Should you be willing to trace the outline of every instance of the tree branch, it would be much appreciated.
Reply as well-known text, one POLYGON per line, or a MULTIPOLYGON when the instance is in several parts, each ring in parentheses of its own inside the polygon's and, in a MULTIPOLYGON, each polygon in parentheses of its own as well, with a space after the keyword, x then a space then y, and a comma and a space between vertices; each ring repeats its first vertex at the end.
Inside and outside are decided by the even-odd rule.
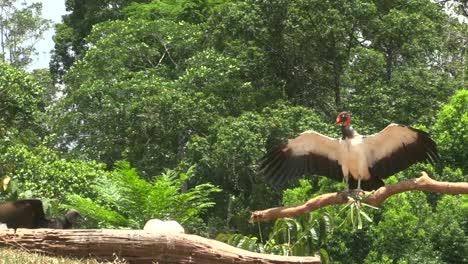
MULTIPOLYGON (((421 172, 421 176, 417 178, 402 181, 395 184, 388 185, 381 187, 371 194, 365 191, 365 195, 369 195, 362 202, 375 206, 380 204, 391 196, 403 192, 415 190, 449 194, 468 194, 468 182, 442 182, 434 180, 428 176, 427 172, 421 172)), ((302 205, 287 207, 280 207, 272 208, 260 211, 254 211, 251 215, 251 221, 255 223, 270 221, 279 218, 292 217, 308 213, 326 206, 340 204, 345 204, 349 202, 348 194, 345 192, 338 192, 334 193, 323 194, 311 199, 302 205)))

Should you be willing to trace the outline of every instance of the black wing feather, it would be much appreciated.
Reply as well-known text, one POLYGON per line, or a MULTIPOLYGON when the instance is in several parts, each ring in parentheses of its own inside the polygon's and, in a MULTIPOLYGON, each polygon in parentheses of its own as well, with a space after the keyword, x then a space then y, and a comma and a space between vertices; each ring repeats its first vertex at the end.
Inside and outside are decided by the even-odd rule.
POLYGON ((313 131, 309 131, 303 133, 296 138, 269 151, 259 162, 259 171, 270 185, 282 188, 289 180, 298 178, 306 174, 315 174, 325 176, 339 181, 343 179, 341 167, 337 160, 329 156, 330 152, 337 152, 339 144, 337 140, 329 138, 313 131))
MULTIPOLYGON (((416 133, 415 139, 409 142, 404 142, 391 153, 377 160, 369 169, 372 178, 377 178, 384 179, 394 174, 404 170, 416 163, 429 163, 433 164, 438 161, 439 157, 436 144, 430 137, 428 133, 424 131, 410 127, 398 125, 398 127, 407 129, 412 132, 416 133)), ((407 131, 403 130, 401 131, 405 132, 407 131)))

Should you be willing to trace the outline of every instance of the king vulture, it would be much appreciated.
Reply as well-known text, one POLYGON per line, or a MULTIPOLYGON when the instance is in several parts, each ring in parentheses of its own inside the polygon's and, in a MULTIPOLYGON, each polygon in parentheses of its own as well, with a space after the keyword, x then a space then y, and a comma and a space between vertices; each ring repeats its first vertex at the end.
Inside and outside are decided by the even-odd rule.
POLYGON ((269 152, 260 160, 259 169, 269 183, 274 186, 282 186, 290 179, 297 178, 305 174, 315 174, 325 176, 338 181, 345 180, 348 192, 350 188, 367 191, 374 190, 384 185, 382 180, 419 162, 425 162, 434 163, 439 157, 435 143, 426 132, 407 126, 396 124, 391 124, 377 134, 365 136, 358 134, 351 126, 351 113, 341 112, 336 119, 336 124, 341 124, 342 137, 337 139, 331 138, 314 131, 305 131, 295 138, 269 152))

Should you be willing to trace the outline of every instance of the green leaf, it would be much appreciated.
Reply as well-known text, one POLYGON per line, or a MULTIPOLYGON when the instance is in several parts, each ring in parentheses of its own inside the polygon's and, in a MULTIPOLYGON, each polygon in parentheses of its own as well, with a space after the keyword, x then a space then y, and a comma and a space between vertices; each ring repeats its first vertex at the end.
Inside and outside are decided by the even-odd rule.
POLYGON ((373 220, 362 210, 360 210, 360 214, 366 218, 368 220, 366 221, 373 222, 373 220))

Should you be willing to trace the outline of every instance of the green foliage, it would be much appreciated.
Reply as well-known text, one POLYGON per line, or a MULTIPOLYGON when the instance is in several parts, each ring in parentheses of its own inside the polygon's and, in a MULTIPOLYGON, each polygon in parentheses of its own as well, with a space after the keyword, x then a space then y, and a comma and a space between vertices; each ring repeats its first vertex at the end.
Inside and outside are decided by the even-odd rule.
MULTIPOLYGON (((439 253, 434 251, 433 244, 430 242, 435 228, 432 218, 432 212, 424 194, 416 192, 409 192, 393 196, 384 202, 381 210, 371 210, 367 211, 374 223, 369 225, 363 225, 363 229, 353 229, 346 225, 337 225, 329 236, 326 248, 334 263, 389 263, 390 259, 394 263, 432 263, 431 261, 440 257, 439 253)), ((330 208, 325 208, 333 218, 335 223, 340 223, 345 215, 338 213, 342 208, 330 208)))
POLYGON ((185 21, 196 24, 204 21, 208 15, 210 10, 219 3, 225 1, 219 0, 162 0, 160 1, 153 1, 149 3, 133 3, 128 7, 124 9, 125 14, 129 17, 133 18, 156 19, 164 18, 169 20, 180 21, 185 21))
POLYGON ((454 95, 449 103, 445 105, 439 113, 437 121, 434 126, 434 135, 437 140, 442 159, 448 164, 461 169, 466 173, 468 172, 468 166, 467 162, 468 158, 468 150, 466 146, 468 146, 468 90, 460 90, 454 95))
POLYGON ((0 92, 1 90, 0 105, 1 112, 0 119, 0 129, 2 130, 1 134, 4 135, 6 130, 17 128, 23 130, 37 130, 39 113, 42 109, 42 99, 44 88, 37 83, 32 77, 22 70, 14 68, 4 63, 0 63, 0 92))
POLYGON ((428 65, 427 60, 434 60, 437 56, 437 52, 440 48, 442 31, 440 22, 445 16, 437 6, 426 1, 421 0, 403 4, 398 1, 392 1, 384 3, 376 3, 368 14, 370 15, 363 25, 362 45, 350 48, 350 63, 343 75, 344 100, 346 108, 362 118, 366 123, 370 123, 381 129, 389 123, 394 122, 411 125, 415 123, 433 124, 436 114, 442 104, 455 89, 453 81, 445 71, 436 65, 428 65))
POLYGON ((313 187, 310 181, 306 179, 300 179, 299 182, 299 187, 284 190, 283 195, 283 202, 284 206, 292 206, 303 203, 304 202, 311 198, 311 197, 313 193, 313 187))
POLYGON ((314 216, 310 214, 297 219, 285 218, 276 220, 273 228, 266 242, 258 241, 258 237, 251 237, 239 234, 220 234, 215 238, 230 245, 254 252, 279 255, 292 256, 312 256, 320 254, 322 258, 322 262, 327 263, 327 253, 325 249, 321 248, 325 242, 326 236, 330 229, 330 219, 326 216, 314 216))
POLYGON ((147 75, 142 73, 129 80, 116 83, 110 88, 106 84, 98 82, 92 86, 80 89, 76 95, 72 95, 60 102, 54 110, 54 130, 60 136, 54 141, 64 150, 76 156, 95 159, 106 163, 110 168, 117 159, 126 158, 138 166, 139 170, 146 176, 161 172, 163 168, 176 166, 183 156, 183 146, 192 134, 205 133, 208 127, 217 117, 216 113, 222 111, 223 107, 216 105, 216 99, 211 96, 207 97, 199 92, 174 90, 174 84, 152 75, 147 75), (63 113, 63 107, 71 109, 63 113))
POLYGON ((202 233, 203 223, 201 216, 214 204, 209 196, 222 190, 209 183, 199 184, 182 192, 183 187, 192 175, 191 168, 185 173, 179 173, 170 169, 150 182, 141 178, 133 168, 126 162, 119 162, 117 168, 111 175, 99 179, 91 187, 96 193, 96 197, 92 200, 84 196, 72 195, 68 197, 72 206, 85 214, 89 218, 95 221, 96 225, 100 227, 128 227, 141 229, 148 220, 155 218, 166 220, 171 219, 176 220, 191 232, 202 233))
MULTIPOLYGON (((66 0, 68 13, 56 27, 55 44, 51 68, 57 83, 51 83, 48 73, 40 71, 29 74, 6 65, 0 65, 0 160, 4 176, 11 176, 12 184, 3 196, 10 199, 33 196, 49 200, 52 206, 66 197, 87 216, 86 227, 141 227, 148 218, 172 218, 181 222, 193 232, 214 237, 220 232, 228 234, 222 240, 250 250, 280 254, 321 255, 324 262, 345 263, 457 263, 466 259, 466 199, 435 194, 407 193, 390 198, 381 210, 362 210, 365 206, 353 202, 347 207, 327 207, 316 213, 260 226, 248 225, 251 210, 301 203, 319 194, 343 189, 343 184, 326 178, 313 176, 290 184, 287 191, 272 190, 257 173, 257 161, 266 151, 309 128, 330 136, 337 136, 339 131, 333 124, 337 111, 353 111, 353 123, 361 134, 374 133, 391 122, 420 126, 433 133, 444 161, 436 166, 417 165, 385 181, 391 183, 414 177, 423 169, 436 179, 451 181, 466 181, 466 117, 467 95, 465 90, 467 69, 466 34, 468 27, 445 13, 440 4, 426 0, 392 1, 247 0, 243 1, 195 0, 158 1, 66 0), (121 163, 114 169, 117 160, 128 160, 134 167, 121 163), (267 242, 257 241, 259 229, 267 242), (207 181, 221 187, 222 193, 207 181), (368 217, 373 224, 363 224, 368 217)), ((30 50, 24 50, 24 59, 30 50)))
POLYGON ((359 67, 351 70, 346 78, 347 83, 351 87, 349 95, 345 100, 353 114, 361 117, 365 123, 376 125, 379 130, 389 124, 387 123, 393 122, 411 125, 415 123, 431 124, 435 121, 437 113, 442 104, 455 89, 448 80, 448 75, 440 71, 427 69, 424 65, 401 66, 393 70, 392 75, 392 80, 389 82, 385 81, 384 68, 381 54, 371 52, 361 53, 364 51, 360 50, 361 54, 357 54, 356 62, 363 65, 364 69, 359 67), (444 89, 439 88, 444 85, 444 89), (372 63, 368 60, 374 60, 372 63))
POLYGON ((154 95, 143 98, 129 107, 129 112, 127 116, 129 124, 126 133, 130 144, 126 148, 126 155, 130 161, 137 165, 139 169, 147 175, 162 171, 166 167, 175 167, 185 155, 185 145, 193 134, 197 134, 206 133, 207 129, 218 117, 217 113, 223 111, 224 107, 216 105, 217 100, 211 96, 207 97, 200 92, 186 91, 176 91, 170 87, 160 87, 158 91, 153 91, 154 95))
POLYGON ((444 13, 435 4, 422 0, 418 0, 403 4, 403 1, 398 1, 380 2, 376 4, 377 9, 380 16, 371 21, 368 34, 371 35, 374 40, 373 46, 387 53, 388 59, 393 60, 392 64, 396 65, 398 55, 411 60, 418 57, 417 55, 428 51, 434 51, 438 46, 441 40, 439 35, 441 28, 441 22, 444 17, 444 13))
POLYGON ((177 155, 179 147, 186 141, 191 129, 206 130, 197 123, 210 122, 213 117, 203 114, 197 117, 197 114, 215 109, 214 103, 190 91, 178 93, 175 89, 179 86, 172 80, 183 66, 184 60, 191 55, 200 40, 200 31, 198 26, 168 21, 146 21, 137 19, 133 20, 105 22, 96 27, 87 39, 94 45, 87 53, 66 75, 67 88, 65 97, 51 110, 53 131, 59 135, 56 142, 64 151, 71 152, 76 157, 84 157, 98 160, 112 166, 116 160, 127 158, 149 176, 162 172, 162 167, 172 167, 180 159, 177 155), (156 123, 154 127, 146 122, 160 117, 150 112, 160 107, 160 103, 167 105, 158 112, 168 118, 184 118, 186 113, 194 113, 182 125, 170 131, 163 130, 177 123, 172 119, 160 120, 161 124, 156 123), (145 142, 158 144, 157 150, 147 149, 143 150, 145 142), (169 134, 169 139, 157 134, 159 132, 169 134), (178 105, 178 109, 170 109, 178 105))
POLYGON ((93 192, 90 188, 91 183, 106 174, 101 164, 92 161, 68 160, 61 158, 57 152, 43 146, 39 146, 31 148, 20 144, 14 144, 2 149, 0 156, 0 162, 2 164, 3 175, 10 176, 15 183, 19 198, 28 198, 33 197, 55 199, 63 202, 68 194, 76 194, 84 196, 93 197, 93 192))
POLYGON ((111 86, 115 80, 122 81, 132 77, 132 73, 153 71, 156 69, 161 77, 174 78, 183 64, 196 50, 201 40, 201 32, 198 26, 182 22, 178 23, 164 20, 148 21, 137 19, 131 19, 122 21, 111 21, 96 25, 90 35, 86 39, 91 47, 86 53, 82 60, 78 61, 64 79, 69 86, 69 92, 77 92, 92 84, 92 80, 100 80, 111 86))
POLYGON ((65 3, 68 13, 62 17, 62 23, 56 25, 56 32, 54 38, 55 46, 51 57, 51 71, 58 82, 61 82, 64 72, 72 66, 76 58, 83 57, 87 50, 85 38, 89 35, 94 24, 106 21, 119 19, 123 17, 123 8, 134 2, 148 2, 145 0, 119 0, 118 3, 112 0, 104 0, 100 1, 88 0, 66 0, 65 3))
POLYGON ((360 193, 347 198, 349 199, 348 204, 341 209, 340 212, 344 211, 347 215, 342 224, 350 223, 353 229, 357 229, 359 230, 363 228, 363 222, 368 222, 372 223, 373 221, 365 211, 367 209, 374 209, 378 210, 378 208, 367 204, 361 201, 371 194, 364 196, 360 196, 360 193))
POLYGON ((395 260, 410 259, 415 256, 414 252, 429 254, 425 257, 431 257, 431 251, 429 239, 431 230, 427 227, 431 226, 430 221, 420 221, 425 218, 430 219, 431 210, 427 203, 426 199, 423 193, 404 193, 387 200, 382 210, 382 217, 380 222, 371 228, 374 237, 373 248, 381 254, 390 256, 395 260))
MULTIPOLYGON (((247 236, 239 234, 219 234, 216 239, 237 247, 256 252, 280 255, 307 256, 320 255, 323 263, 328 263, 329 259, 327 251, 324 248, 327 242, 328 234, 332 231, 333 225, 331 217, 325 213, 313 213, 294 218, 285 218, 277 219, 274 224, 264 243, 263 238, 262 231, 259 224, 258 232, 261 238, 259 242, 257 237, 247 236)), ((310 197, 310 193, 313 188, 312 184, 308 181, 303 179, 298 187, 285 190, 283 197, 283 202, 285 206, 306 202, 310 197)))
POLYGON ((42 105, 45 109, 46 108, 52 105, 57 99, 57 94, 60 90, 60 88, 59 87, 55 85, 54 81, 50 72, 48 69, 34 69, 30 74, 31 76, 43 90, 42 95, 42 105))
POLYGON ((439 252, 443 261, 447 263, 468 263, 468 218, 466 217, 468 214, 468 195, 454 196, 445 195, 438 203, 436 209, 436 213, 432 218, 434 222, 434 228, 431 239, 435 250, 439 252))
POLYGON ((236 247, 244 249, 249 251, 261 253, 271 253, 267 251, 269 250, 269 248, 265 249, 265 245, 262 244, 257 241, 259 239, 256 237, 251 237, 240 234, 229 234, 221 233, 216 236, 217 240, 236 247))
POLYGON ((5 63, 6 62, 15 67, 24 68, 33 61, 33 55, 36 55, 35 43, 42 38, 44 33, 51 27, 52 21, 41 17, 42 9, 42 3, 39 2, 33 3, 22 2, 20 5, 17 0, 11 0, 7 1, 3 1, 0 5, 0 23, 1 27, 0 36, 0 49, 1 47, 0 58, 1 62, 5 63))
POLYGON ((285 139, 290 138, 307 129, 312 129, 323 132, 332 131, 331 126, 323 122, 317 114, 303 107, 295 107, 280 103, 274 108, 265 108, 261 113, 247 112, 238 117, 230 117, 220 120, 212 126, 208 137, 204 138, 194 138, 193 144, 189 145, 188 149, 190 162, 197 162, 200 166, 197 170, 203 174, 204 170, 210 175, 217 174, 216 171, 225 171, 224 175, 229 175, 230 178, 218 179, 224 181, 225 187, 228 182, 232 190, 242 190, 249 189, 252 181, 256 174, 255 165, 258 160, 264 153, 265 149, 270 149, 285 139), (227 160, 231 161, 228 163, 224 162, 227 160))
MULTIPOLYGON (((441 23, 446 17, 441 9, 435 4, 422 0, 402 3, 395 1, 384 4, 373 1, 352 1, 345 3, 317 1, 251 1, 229 2, 215 9, 207 24, 213 46, 227 53, 234 52, 242 56, 248 52, 258 56, 245 56, 244 60, 258 71, 255 79, 263 81, 266 86, 272 85, 293 102, 312 107, 327 114, 344 108, 353 111, 374 122, 380 117, 379 113, 389 113, 382 122, 390 120, 411 123, 408 119, 433 114, 429 109, 436 109, 430 100, 422 107, 418 107, 420 103, 411 100, 417 96, 407 97, 401 96, 404 100, 394 105, 395 96, 400 97, 401 93, 431 94, 430 98, 445 100, 453 90, 450 81, 443 68, 427 63, 437 58, 442 42, 442 28, 441 23), (402 107, 412 112, 409 116, 402 111, 402 107), (363 62, 361 56, 372 55, 363 62), (405 76, 405 80, 401 80, 401 73, 405 76), (434 79, 427 83, 427 78, 434 79)), ((457 68, 456 73, 464 70, 457 68)))
POLYGON ((260 87, 256 87, 251 81, 244 71, 245 64, 237 58, 225 55, 212 49, 208 49, 194 55, 186 61, 187 67, 183 75, 180 76, 176 85, 182 86, 184 90, 199 91, 209 96, 212 96, 218 100, 217 103, 223 105, 226 110, 225 115, 236 116, 240 114, 244 111, 258 110, 272 102, 280 96, 273 91, 260 87))
POLYGON ((220 186, 224 186, 222 196, 218 198, 216 208, 217 214, 225 215, 228 225, 245 233, 255 232, 255 228, 246 224, 251 210, 259 208, 267 208, 282 201, 279 193, 265 187, 263 180, 258 177, 256 167, 258 159, 264 154, 265 150, 275 146, 287 138, 290 138, 307 129, 315 129, 319 131, 332 131, 332 126, 324 123, 318 115, 303 107, 295 107, 279 102, 276 107, 264 108, 262 112, 246 112, 238 117, 230 117, 221 119, 212 125, 206 137, 197 136, 192 138, 187 148, 187 157, 184 161, 189 164, 197 164, 195 175, 196 182, 201 183, 205 181, 205 177, 209 177, 212 182, 220 186), (233 208, 230 214, 229 208, 233 208))

